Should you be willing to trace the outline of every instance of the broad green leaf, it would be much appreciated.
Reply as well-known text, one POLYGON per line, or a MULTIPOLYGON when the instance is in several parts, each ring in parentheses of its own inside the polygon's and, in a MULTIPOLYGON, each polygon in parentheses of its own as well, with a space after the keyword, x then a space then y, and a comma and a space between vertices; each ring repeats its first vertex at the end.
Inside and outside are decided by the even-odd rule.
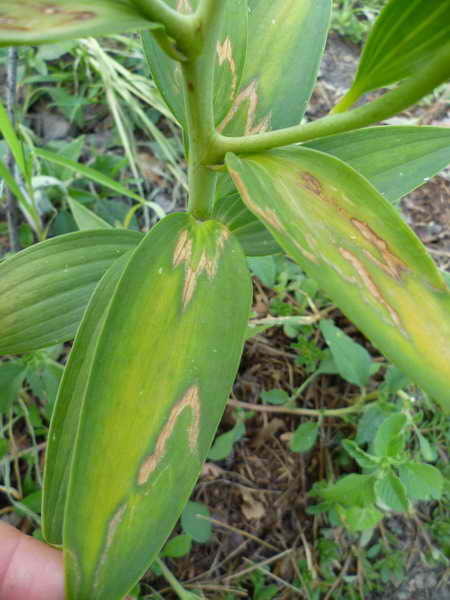
POLYGON ((450 38, 450 0, 391 0, 380 14, 369 36, 361 57, 355 79, 349 95, 354 101, 364 93, 371 90, 389 85, 415 74, 417 70, 426 65, 450 38))
POLYGON ((106 319, 107 312, 119 280, 130 257, 130 251, 113 262, 94 290, 80 325, 60 386, 50 428, 46 460, 43 507, 42 511, 43 517, 42 530, 47 542, 54 545, 62 545, 64 513, 67 496, 67 490, 76 436, 82 407, 82 400, 85 394, 98 340, 106 319))
POLYGON ((161 554, 162 557, 179 558, 189 554, 192 544, 192 539, 190 535, 182 534, 183 535, 178 535, 169 540, 166 545, 165 545, 161 554))
POLYGON ((56 237, 33 246, 0 263, 0 354, 13 354, 27 352, 66 341, 74 337, 87 303, 95 286, 112 263, 124 253, 136 247, 143 238, 139 232, 113 230, 103 231, 78 232, 56 237))
POLYGON ((445 410, 450 411, 450 292, 439 271, 415 234, 405 224, 396 210, 363 177, 337 158, 306 148, 292 147, 240 159, 232 154, 227 156, 228 169, 246 204, 267 226, 276 240, 303 269, 322 286, 331 298, 388 358, 428 392, 445 410))
POLYGON ((335 156, 348 164, 369 180, 380 193, 389 201, 396 202, 403 196, 418 187, 447 166, 450 162, 450 131, 448 127, 383 126, 368 128, 322 138, 309 142, 304 146, 335 156))
POLYGON ((373 504, 369 504, 366 506, 360 507, 356 506, 346 507, 338 506, 337 510, 339 517, 346 528, 352 532, 365 531, 374 528, 382 519, 384 515, 373 504))
POLYGON ((126 187, 103 173, 97 170, 72 160, 62 155, 40 148, 36 148, 35 152, 37 156, 50 162, 66 168, 72 171, 76 172, 100 185, 104 186, 120 194, 131 198, 141 203, 145 203, 145 200, 138 195, 131 191, 126 187))
POLYGON ((224 197, 220 197, 215 203, 213 211, 213 217, 227 226, 238 239, 244 251, 247 256, 263 256, 281 253, 281 249, 263 223, 250 212, 242 201, 236 189, 232 186, 234 192, 224 197))
POLYGON ((320 322, 320 329, 331 351, 335 363, 341 376, 349 382, 362 388, 367 386, 371 375, 372 360, 370 355, 364 347, 354 341, 340 329, 334 325, 331 320, 326 319, 320 322))
POLYGON ((252 273, 257 276, 263 285, 270 288, 274 286, 276 282, 277 269, 275 261, 273 256, 264 256, 260 257, 253 257, 246 260, 252 273))
POLYGON ((379 457, 395 457, 403 451, 405 443, 405 428, 407 423, 407 419, 405 415, 400 413, 396 413, 386 418, 381 424, 378 429, 374 439, 373 448, 374 454, 379 457))
POLYGON ((329 23, 331 7, 331 0, 249 0, 249 11, 247 55, 241 85, 230 109, 218 126, 218 132, 227 135, 249 135, 290 126, 299 123, 303 116, 315 83, 321 57, 324 49, 329 23))
POLYGON ((208 518, 210 516, 208 508, 203 503, 189 501, 185 507, 181 516, 181 523, 183 531, 189 535, 194 540, 200 543, 206 543, 211 538, 212 530, 212 526, 208 518))
POLYGON ((437 458, 437 452, 435 448, 430 443, 427 438, 423 436, 420 432, 417 431, 416 434, 419 440, 420 451, 423 459, 428 462, 434 462, 437 458))
MULTIPOLYGON (((227 6, 222 29, 215 43, 216 63, 214 82, 214 111, 216 123, 220 122, 225 116, 236 97, 238 92, 246 54, 247 36, 247 17, 248 13, 247 0, 227 0, 227 6)), ((144 32, 142 36, 144 50, 153 78, 169 108, 182 127, 186 128, 186 122, 182 76, 180 63, 168 57, 163 51, 150 32, 144 32)), ((169 5, 188 15, 197 8, 198 0, 169 0, 169 5)))
POLYGON ((215 440, 207 456, 209 460, 218 461, 227 458, 232 452, 234 443, 238 441, 244 436, 246 431, 245 424, 240 420, 233 428, 225 433, 218 436, 215 440))
POLYGON ((67 579, 67 599, 92 598, 99 600, 119 600, 128 592, 154 559, 176 522, 193 488, 223 412, 239 362, 250 308, 251 292, 250 280, 244 257, 237 242, 222 225, 214 221, 198 222, 187 214, 176 214, 166 218, 151 230, 133 254, 115 292, 102 329, 97 339, 84 397, 77 398, 82 406, 71 471, 63 534, 67 579))
POLYGON ((69 197, 68 202, 74 219, 79 229, 83 231, 87 230, 112 229, 112 226, 103 219, 80 203, 69 197))
POLYGON ((261 398, 263 402, 275 405, 282 405, 288 403, 290 398, 286 391, 281 389, 271 389, 273 390, 265 391, 261 392, 261 398))
POLYGON ((128 31, 134 31, 152 27, 159 27, 143 16, 132 0, 98 0, 94 3, 86 0, 53 0, 49 2, 39 2, 35 0, 2 0, 1 6, 0 29, 0 46, 23 45, 34 45, 48 42, 92 36, 99 36, 128 31))
POLYGON ((308 422, 300 425, 293 434, 288 447, 294 452, 303 453, 308 452, 315 445, 319 431, 319 424, 316 422, 308 422))
POLYGON ((358 474, 350 474, 339 479, 336 483, 318 491, 319 495, 326 500, 346 506, 365 506, 374 501, 374 478, 372 475, 358 474))
POLYGON ((342 441, 342 445, 348 454, 358 463, 360 467, 367 470, 372 471, 377 467, 379 460, 375 457, 369 454, 362 449, 357 443, 352 440, 346 439, 342 441))
POLYGON ((408 497, 416 501, 439 500, 442 494, 444 485, 444 478, 438 469, 430 465, 413 462, 409 462, 399 466, 399 471, 400 479, 404 485, 407 491, 408 497))
POLYGON ((8 411, 12 403, 14 402, 21 387, 26 374, 26 365, 21 361, 12 361, 10 362, 4 362, 0 363, 0 415, 8 411))
POLYGON ((405 486, 395 474, 391 471, 389 471, 376 481, 374 487, 377 503, 380 508, 386 510, 392 510, 398 512, 404 512, 408 511, 409 505, 405 486))

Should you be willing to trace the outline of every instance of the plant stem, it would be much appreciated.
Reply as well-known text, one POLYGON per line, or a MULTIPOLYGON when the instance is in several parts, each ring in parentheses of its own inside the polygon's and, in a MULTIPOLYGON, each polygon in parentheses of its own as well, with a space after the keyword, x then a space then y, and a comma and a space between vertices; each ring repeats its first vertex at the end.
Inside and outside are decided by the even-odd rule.
POLYGON ((199 40, 197 22, 195 15, 183 15, 169 6, 162 0, 133 0, 134 4, 138 7, 147 18, 156 23, 161 23, 164 27, 166 32, 175 42, 174 50, 180 52, 185 57, 189 57, 195 55, 199 45, 199 40))
MULTIPOLYGON (((15 114, 15 110, 17 91, 17 78, 18 56, 18 51, 17 47, 11 47, 8 51, 7 74, 6 90, 7 98, 7 109, 8 117, 14 128, 16 123, 15 114)), ((11 250, 15 253, 21 250, 19 234, 19 211, 16 199, 9 186, 6 193, 7 196, 6 209, 10 246, 11 250)), ((15 161, 12 152, 8 149, 6 162, 9 170, 14 176, 15 166, 15 161)))
POLYGON ((414 76, 400 83, 398 87, 374 101, 352 110, 341 114, 333 114, 306 124, 245 137, 228 137, 216 134, 214 141, 215 163, 222 163, 226 152, 233 152, 238 154, 258 152, 295 143, 304 142, 317 138, 365 127, 391 117, 417 102, 424 96, 450 77, 450 43, 448 43, 433 59, 414 76))
POLYGON ((317 409, 292 408, 288 408, 281 406, 270 406, 244 402, 231 399, 227 402, 231 406, 248 410, 270 413, 276 413, 296 415, 323 418, 330 417, 342 417, 350 414, 354 414, 362 411, 367 406, 366 401, 376 399, 378 396, 378 392, 373 392, 361 397, 351 406, 339 409, 325 409, 321 410, 317 409))
POLYGON ((214 73, 216 57, 216 42, 224 13, 226 2, 214 0, 203 0, 196 14, 199 29, 205 33, 202 48, 198 56, 182 64, 189 147, 188 157, 189 199, 189 207, 193 215, 197 218, 203 220, 209 218, 214 197, 217 178, 217 174, 208 168, 212 158, 212 146, 215 135, 214 105, 214 73))
POLYGON ((181 600, 194 600, 197 596, 187 591, 179 582, 162 560, 158 558, 156 561, 164 577, 170 585, 174 591, 181 600))

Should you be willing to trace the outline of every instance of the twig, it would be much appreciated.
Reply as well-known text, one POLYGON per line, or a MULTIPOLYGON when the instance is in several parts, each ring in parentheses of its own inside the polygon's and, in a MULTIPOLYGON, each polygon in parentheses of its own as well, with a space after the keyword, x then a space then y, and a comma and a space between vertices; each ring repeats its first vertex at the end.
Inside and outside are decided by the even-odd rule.
POLYGON ((340 409, 321 410, 317 409, 289 408, 281 406, 269 406, 229 399, 228 405, 253 411, 272 413, 288 414, 315 417, 323 418, 330 417, 338 417, 360 412, 368 405, 364 403, 368 400, 372 400, 377 398, 379 392, 373 392, 358 399, 354 405, 340 409))
MULTIPOLYGON (((227 581, 240 577, 265 566, 270 564, 291 553, 293 549, 288 549, 257 564, 254 563, 249 567, 223 578, 227 581)), ((249 562, 247 558, 248 563, 249 562)))
MULTIPOLYGON (((15 109, 17 93, 17 81, 18 49, 15 47, 11 47, 8 52, 8 59, 6 85, 6 100, 8 117, 14 127, 16 122, 15 115, 15 109)), ((7 202, 6 203, 6 211, 11 251, 15 253, 21 250, 19 234, 19 212, 16 199, 11 189, 7 188, 6 193, 7 202)), ((7 159, 7 167, 14 175, 15 167, 15 161, 12 152, 8 148, 7 159)))

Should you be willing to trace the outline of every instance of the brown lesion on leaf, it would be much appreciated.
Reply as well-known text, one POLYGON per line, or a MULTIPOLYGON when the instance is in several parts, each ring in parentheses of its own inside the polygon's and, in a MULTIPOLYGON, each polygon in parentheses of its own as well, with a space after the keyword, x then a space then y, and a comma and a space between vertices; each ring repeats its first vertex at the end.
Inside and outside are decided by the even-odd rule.
POLYGON ((70 16, 71 20, 79 21, 83 21, 93 19, 98 15, 95 12, 91 11, 71 11, 67 13, 66 14, 70 16))
POLYGON ((239 174, 234 170, 230 168, 229 171, 240 194, 245 203, 251 211, 277 230, 281 231, 284 229, 282 224, 277 215, 273 209, 264 209, 254 202, 251 197, 239 174))
POLYGON ((192 240, 190 239, 188 230, 184 229, 179 236, 175 249, 173 259, 173 264, 176 268, 179 264, 184 261, 190 261, 192 254, 192 240))
POLYGON ((270 130, 271 122, 271 112, 267 115, 258 123, 256 123, 256 113, 259 101, 258 92, 258 81, 255 79, 237 95, 229 111, 221 123, 217 127, 217 132, 222 133, 235 116, 243 104, 248 101, 249 105, 246 119, 244 135, 255 135, 270 130))
POLYGON ((353 217, 350 222, 354 225, 367 241, 371 243, 384 259, 384 263, 375 257, 367 250, 364 251, 367 257, 386 273, 398 281, 400 280, 403 272, 407 269, 407 265, 393 253, 386 241, 376 234, 370 226, 363 222, 353 217))
POLYGON ((230 69, 231 73, 231 89, 230 96, 232 100, 236 94, 238 81, 236 64, 233 55, 233 50, 231 40, 227 36, 223 43, 217 42, 216 48, 218 56, 219 62, 219 66, 222 66, 225 62, 229 64, 230 69))
POLYGON ((293 242, 295 246, 305 258, 314 263, 319 264, 319 261, 317 257, 311 252, 305 248, 296 240, 293 241, 293 242))
POLYGON ((317 196, 322 197, 323 193, 323 189, 322 184, 319 179, 309 172, 305 171, 300 173, 300 184, 303 188, 317 196))
POLYGON ((186 392, 179 402, 175 405, 171 411, 168 419, 159 436, 153 453, 145 459, 138 473, 138 485, 145 485, 165 455, 168 441, 172 435, 178 419, 185 409, 190 409, 192 417, 191 422, 188 428, 188 444, 191 454, 196 454, 200 427, 201 409, 200 404, 199 389, 197 385, 192 385, 186 392))
POLYGON ((128 505, 129 504, 125 503, 118 508, 114 514, 109 522, 107 530, 107 536, 96 570, 95 580, 94 587, 97 587, 99 584, 100 572, 107 559, 109 550, 112 546, 117 529, 123 520, 128 505))
POLYGON ((386 309, 395 325, 399 327, 402 333, 404 333, 399 315, 396 311, 387 301, 383 296, 380 290, 375 283, 364 265, 356 255, 344 248, 340 247, 339 251, 345 260, 351 264, 358 274, 363 283, 373 298, 386 309))

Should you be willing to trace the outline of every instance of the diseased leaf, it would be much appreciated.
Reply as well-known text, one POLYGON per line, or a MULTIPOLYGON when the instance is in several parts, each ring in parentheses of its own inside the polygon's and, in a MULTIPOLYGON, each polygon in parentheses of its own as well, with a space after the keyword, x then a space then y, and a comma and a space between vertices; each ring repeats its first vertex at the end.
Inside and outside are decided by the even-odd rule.
POLYGON ((87 303, 96 285, 111 264, 124 253, 136 247, 143 237, 139 232, 116 230, 78 232, 56 237, 33 246, 0 263, 0 354, 13 354, 27 352, 69 340, 74 337, 87 303))
POLYGON ((394 202, 424 183, 430 178, 446 167, 450 162, 450 131, 449 127, 407 126, 382 126, 368 128, 325 137, 309 142, 304 146, 335 156, 348 164, 371 182, 374 186, 387 200, 394 202))
MULTIPOLYGON (((247 19, 248 13, 247 0, 228 0, 223 26, 215 44, 216 62, 214 81, 214 113, 218 124, 225 116, 237 94, 245 61, 247 32, 247 19)), ((151 33, 145 31, 142 36, 144 51, 153 77, 165 101, 175 117, 182 127, 186 128, 186 120, 182 76, 180 64, 166 55, 156 41, 151 33)), ((169 0, 168 4, 187 15, 197 8, 198 0, 169 0)))
POLYGON ((113 262, 93 292, 82 320, 63 375, 51 423, 47 450, 44 489, 42 531, 47 542, 54 545, 63 545, 63 525, 68 485, 75 443, 82 407, 82 400, 85 394, 98 340, 106 319, 107 312, 119 280, 130 257, 132 251, 128 252, 113 262))
POLYGON ((79 397, 81 416, 74 450, 64 522, 64 541, 68 600, 91 598, 98 600, 119 600, 131 589, 152 562, 174 526, 191 492, 209 449, 239 364, 250 309, 251 287, 244 256, 237 242, 221 224, 213 221, 199 222, 187 214, 175 214, 165 219, 152 229, 133 254, 114 294, 95 348, 85 348, 94 354, 83 397, 79 397))
POLYGON ((349 94, 355 100, 365 92, 392 84, 412 75, 435 55, 450 38, 450 0, 390 0, 382 11, 371 32, 362 53, 354 83, 349 94))
POLYGON ((329 23, 331 8, 331 0, 286 0, 275 2, 271 0, 249 0, 249 11, 247 56, 239 90, 228 113, 218 125, 218 132, 227 135, 249 135, 290 126, 299 123, 303 116, 315 82, 320 60, 324 49, 329 23))
POLYGON ((130 0, 97 0, 93 3, 86 0, 52 0, 43 2, 38 0, 2 0, 0 18, 0 46, 6 46, 23 44, 32 45, 54 41, 84 37, 107 35, 120 32, 141 30, 159 26, 151 22, 141 14, 135 3, 130 0))
POLYGON ((293 147, 240 158, 230 154, 226 158, 228 169, 247 206, 268 228, 276 240, 312 278, 316 279, 332 299, 387 357, 439 402, 446 410, 450 411, 450 292, 439 271, 416 236, 403 221, 396 210, 360 175, 347 165, 334 157, 306 148, 293 147))
POLYGON ((281 253, 282 250, 264 224, 250 212, 242 201, 238 192, 232 185, 235 191, 224 197, 220 197, 215 203, 213 211, 213 217, 227 226, 237 238, 247 256, 266 256, 281 253))

